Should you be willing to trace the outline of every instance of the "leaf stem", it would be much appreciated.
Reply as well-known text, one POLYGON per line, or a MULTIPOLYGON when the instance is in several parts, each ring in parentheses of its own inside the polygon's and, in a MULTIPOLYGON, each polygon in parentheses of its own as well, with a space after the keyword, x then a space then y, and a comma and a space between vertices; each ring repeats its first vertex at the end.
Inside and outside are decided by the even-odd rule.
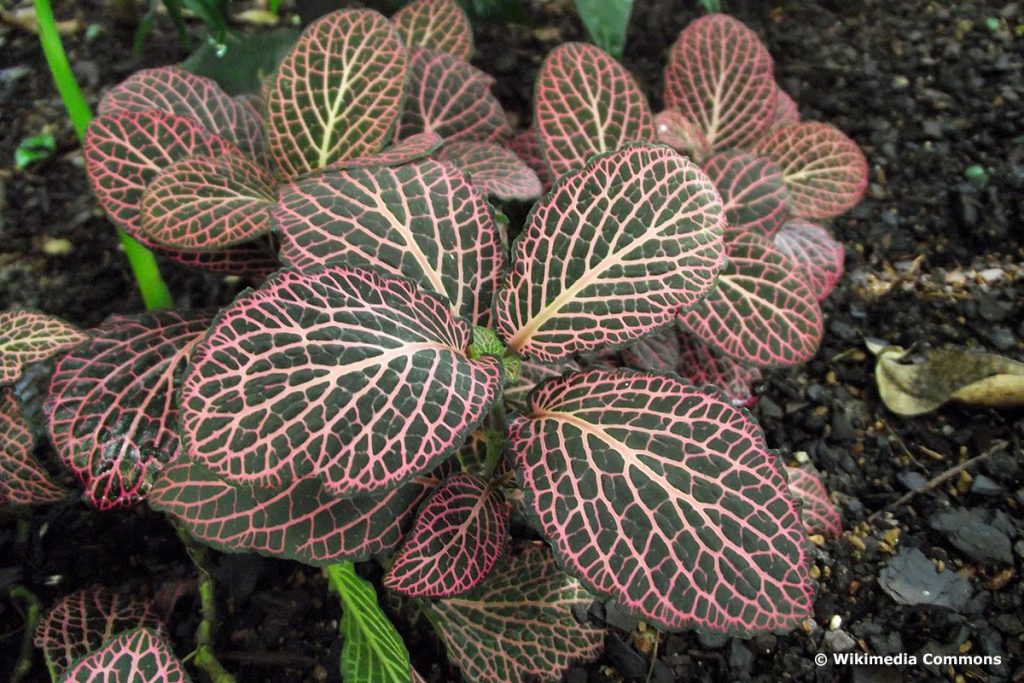
POLYGON ((209 559, 206 548, 195 541, 184 528, 175 523, 175 528, 197 570, 199 580, 198 589, 200 600, 201 620, 196 632, 196 649, 193 661, 196 667, 203 671, 215 683, 235 683, 235 678, 223 666, 216 657, 214 649, 217 615, 214 587, 214 581, 207 568, 209 559))
MULTIPOLYGON (((92 113, 75 78, 59 35, 50 0, 34 0, 40 43, 59 93, 79 138, 83 140, 89 123, 92 118, 92 113)), ((117 231, 147 310, 173 306, 173 301, 169 291, 163 280, 154 256, 150 251, 118 227, 117 231)))
POLYGON ((11 671, 10 683, 20 683, 31 671, 34 648, 34 634, 40 618, 40 603, 38 597, 24 586, 16 585, 8 588, 8 595, 12 601, 22 601, 25 605, 25 612, 24 619, 25 623, 19 655, 11 671))

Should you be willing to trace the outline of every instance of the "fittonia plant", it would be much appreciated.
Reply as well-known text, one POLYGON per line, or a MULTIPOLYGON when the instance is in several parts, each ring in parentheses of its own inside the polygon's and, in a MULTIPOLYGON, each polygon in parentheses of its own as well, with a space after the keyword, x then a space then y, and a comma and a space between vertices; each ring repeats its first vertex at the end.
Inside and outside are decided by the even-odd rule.
MULTIPOLYGON (((102 509, 146 502, 170 515, 197 541, 227 552, 254 552, 323 567, 344 606, 342 670, 355 681, 368 670, 398 682, 416 677, 398 633, 379 610, 372 588, 347 562, 381 561, 385 588, 418 600, 468 680, 497 682, 557 679, 571 663, 596 657, 603 632, 576 619, 595 595, 612 600, 656 628, 742 635, 791 629, 809 616, 813 601, 804 526, 836 528, 813 472, 787 474, 747 411, 759 367, 800 362, 814 353, 822 331, 819 303, 841 274, 841 250, 825 230, 806 220, 847 209, 862 187, 863 159, 852 143, 823 124, 780 124, 771 64, 748 30, 723 16, 700 20, 684 32, 669 64, 669 104, 691 103, 670 116, 686 125, 695 161, 654 140, 663 131, 629 72, 594 47, 572 44, 557 49, 540 69, 534 130, 514 139, 485 74, 465 63, 473 38, 452 0, 418 0, 391 21, 369 10, 336 11, 310 26, 268 82, 259 107, 227 97, 213 83, 173 67, 140 72, 109 93, 85 143, 87 167, 101 204, 120 227, 180 261, 268 276, 219 313, 162 311, 110 319, 87 335, 39 318, 42 344, 19 332, 25 316, 5 318, 0 328, 3 380, 15 379, 24 363, 75 344, 56 364, 48 407, 50 437, 60 457, 84 483, 86 499, 102 509), (507 250, 504 220, 487 199, 533 199, 544 181, 549 186, 507 250), (542 540, 510 539, 511 514, 525 515, 542 540), (704 101, 709 77, 722 84, 723 102, 704 101), (803 515, 792 491, 815 500, 814 515, 803 515), (725 67, 714 56, 747 40, 725 67), (505 144, 541 170, 538 178, 505 144), (632 370, 606 360, 618 351, 632 370)), ((181 679, 154 625, 135 622, 91 645, 73 670, 86 672, 144 649, 181 679)), ((18 459, 29 458, 22 433, 0 421, 9 442, 18 459)), ((40 496, 33 503, 65 494, 35 481, 40 496)))

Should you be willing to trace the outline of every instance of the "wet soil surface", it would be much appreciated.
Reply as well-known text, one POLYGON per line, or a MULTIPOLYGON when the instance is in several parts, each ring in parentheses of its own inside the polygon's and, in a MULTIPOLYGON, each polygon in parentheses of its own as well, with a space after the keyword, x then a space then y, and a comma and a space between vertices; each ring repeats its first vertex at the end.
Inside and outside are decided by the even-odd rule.
MULTIPOLYGON (((847 247, 847 274, 826 305, 826 336, 816 359, 797 369, 773 372, 765 379, 755 411, 772 445, 791 463, 803 453, 821 470, 843 517, 846 534, 813 546, 819 589, 814 618, 793 634, 744 640, 683 633, 654 638, 614 608, 593 610, 611 625, 605 654, 599 662, 570 671, 569 681, 773 681, 1024 680, 1024 537, 1022 533, 1024 412, 950 406, 916 419, 895 416, 879 402, 865 336, 904 346, 960 346, 1024 358, 1024 232, 1021 213, 1024 202, 1024 2, 723 0, 727 9, 754 27, 771 48, 780 82, 796 99, 805 118, 832 122, 857 140, 870 160, 871 182, 865 202, 830 226, 847 247), (916 550, 957 585, 951 608, 900 603, 892 596, 930 589, 930 574, 913 565, 916 550), (918 664, 887 668, 814 663, 814 655, 841 651, 917 655, 918 664), (998 655, 1002 664, 929 665, 924 654, 998 655), (985 456, 936 486, 927 482, 980 454, 985 456), (979 166, 985 177, 969 180, 965 172, 979 166)), ((0 307, 34 307, 88 326, 109 314, 141 308, 113 233, 89 194, 73 131, 65 121, 32 36, 1 26, 0 159, 0 307), (24 136, 51 129, 59 140, 57 156, 23 171, 13 170, 13 150, 24 136)), ((0 584, 23 583, 46 603, 92 582, 146 595, 193 572, 169 524, 147 510, 100 514, 75 503, 32 511, 20 526, 7 512, 0 530, 0 584)), ((216 564, 223 596, 219 650, 241 681, 300 681, 337 679, 336 605, 315 569, 249 556, 222 556, 216 564)), ((532 2, 529 26, 477 27, 477 64, 498 78, 497 93, 520 123, 527 124, 533 77, 544 54, 557 43, 584 37, 568 1, 532 2)), ((138 67, 175 61, 183 56, 170 30, 157 31, 140 60, 131 59, 131 32, 115 28, 96 2, 77 10, 84 24, 100 23, 103 37, 88 43, 82 30, 67 38, 90 99, 138 67)), ((680 29, 699 14, 696 1, 638 0, 624 61, 658 103, 664 54, 680 29)), ((168 266, 173 289, 183 305, 223 304, 241 284, 168 266)), ((418 668, 432 681, 460 680, 423 634, 406 633, 418 668)), ((0 672, 9 670, 20 641, 21 617, 5 598, 0 604, 0 672)), ((195 625, 195 598, 185 597, 170 620, 178 651, 186 654, 195 625)), ((47 680, 41 661, 36 658, 32 680, 47 680)))

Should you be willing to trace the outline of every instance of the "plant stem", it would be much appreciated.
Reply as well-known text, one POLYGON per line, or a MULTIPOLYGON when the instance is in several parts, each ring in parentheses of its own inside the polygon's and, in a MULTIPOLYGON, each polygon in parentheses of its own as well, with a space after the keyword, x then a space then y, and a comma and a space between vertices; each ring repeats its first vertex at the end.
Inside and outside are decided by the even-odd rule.
POLYGON ((17 600, 25 603, 25 626, 18 658, 11 672, 10 683, 20 683, 31 671, 34 648, 33 639, 40 617, 40 604, 37 596, 22 585, 15 585, 8 589, 8 594, 12 601, 17 600))
MULTIPOLYGON (((34 0, 40 42, 56 86, 78 136, 82 140, 92 116, 90 109, 78 85, 59 36, 50 0, 34 0)), ((117 231, 147 310, 172 306, 173 301, 169 291, 161 276, 155 258, 151 252, 118 227, 117 231)))
POLYGON ((199 581, 198 587, 201 611, 201 621, 196 632, 196 648, 193 660, 195 666, 204 672, 215 683, 235 683, 234 677, 223 666, 216 657, 214 649, 217 614, 213 579, 207 568, 208 560, 207 549, 194 541, 182 527, 176 524, 175 528, 197 570, 199 581))

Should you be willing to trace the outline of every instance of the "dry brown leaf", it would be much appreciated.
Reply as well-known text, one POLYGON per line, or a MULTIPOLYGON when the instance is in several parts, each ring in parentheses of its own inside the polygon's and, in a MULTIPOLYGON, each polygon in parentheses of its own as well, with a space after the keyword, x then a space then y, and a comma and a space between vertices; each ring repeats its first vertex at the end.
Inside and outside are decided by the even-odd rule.
POLYGON ((905 362, 910 352, 900 347, 869 343, 869 348, 877 357, 875 376, 881 397, 890 410, 900 415, 913 416, 929 412, 952 400, 971 405, 1007 407, 1024 405, 1024 363, 994 354, 969 352, 958 350, 933 350, 926 353, 923 361, 916 363, 905 362))

